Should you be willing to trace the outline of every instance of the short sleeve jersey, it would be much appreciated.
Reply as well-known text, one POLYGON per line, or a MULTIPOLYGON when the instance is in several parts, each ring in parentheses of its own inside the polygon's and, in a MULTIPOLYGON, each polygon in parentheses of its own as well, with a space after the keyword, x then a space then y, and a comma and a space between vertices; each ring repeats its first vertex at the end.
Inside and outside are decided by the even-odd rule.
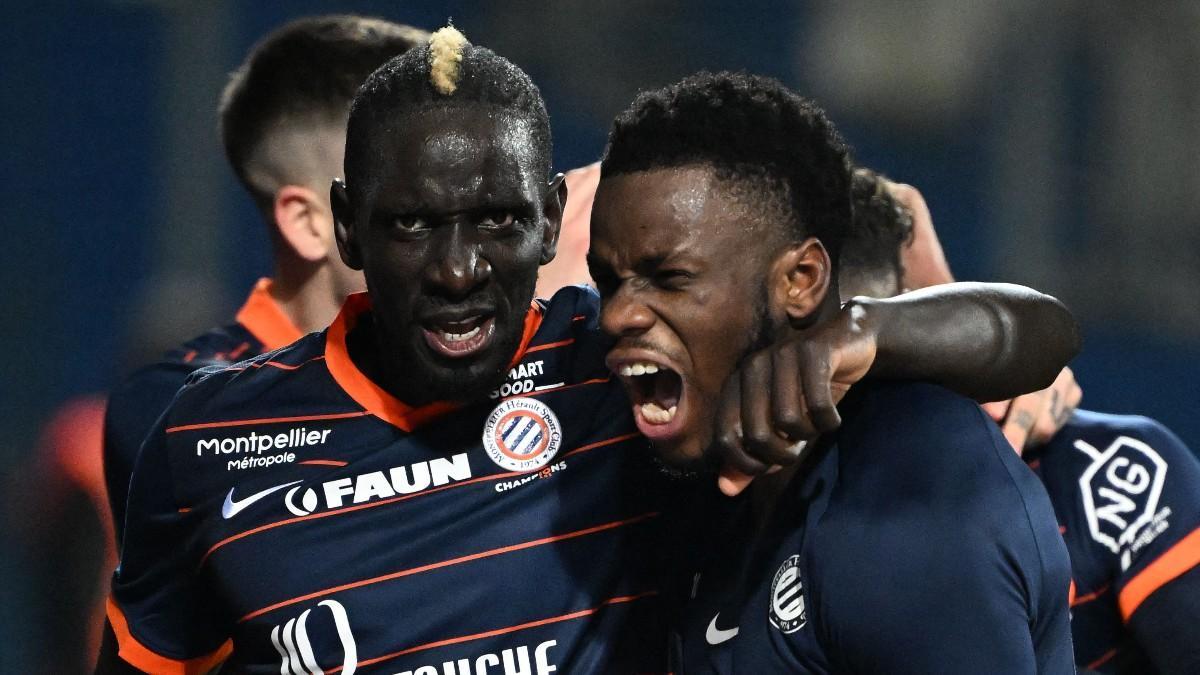
POLYGON ((749 503, 717 505, 727 513, 693 582, 673 648, 676 673, 1002 673, 1074 673, 1068 613, 1069 563, 1046 493, 975 403, 929 383, 883 382, 858 385, 841 405, 843 427, 823 441, 785 490, 766 523, 757 529, 747 514, 749 503))
POLYGON ((487 404, 459 407, 439 403, 413 409, 388 394, 359 371, 346 353, 346 335, 371 309, 366 295, 352 296, 330 328, 273 353, 207 374, 183 388, 148 441, 133 472, 123 561, 114 579, 109 614, 124 660, 154 672, 200 672, 225 659, 225 672, 270 673, 608 673, 663 672, 667 634, 659 602, 660 569, 654 545, 660 538, 657 478, 620 386, 603 367, 607 344, 597 327, 598 299, 594 292, 571 287, 528 311, 522 345, 506 381, 487 404))
MULTIPOLYGON (((1177 581, 1200 564, 1200 461, 1176 436, 1160 424, 1145 417, 1112 415, 1080 410, 1044 449, 1026 458, 1048 490, 1071 556, 1073 581, 1072 622, 1078 665, 1102 673, 1147 673, 1155 670, 1128 624, 1156 596, 1174 592, 1177 581)), ((1172 620, 1195 621, 1197 610, 1189 617, 1175 616, 1172 620)))
POLYGON ((207 332, 170 351, 158 362, 138 370, 110 393, 105 414, 103 447, 104 477, 118 542, 121 538, 130 476, 141 445, 159 417, 191 373, 202 367, 227 364, 254 357, 264 352, 278 349, 300 338, 302 334, 270 296, 270 279, 260 279, 237 314, 234 323, 207 332))

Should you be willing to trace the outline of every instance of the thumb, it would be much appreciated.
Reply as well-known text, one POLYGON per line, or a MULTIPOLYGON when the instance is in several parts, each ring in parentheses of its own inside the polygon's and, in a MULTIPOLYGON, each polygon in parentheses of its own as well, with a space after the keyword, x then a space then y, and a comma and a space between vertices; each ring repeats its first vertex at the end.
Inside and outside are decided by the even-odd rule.
POLYGON ((722 493, 729 497, 736 496, 746 489, 754 479, 754 476, 743 473, 727 466, 722 468, 718 478, 718 486, 722 493))

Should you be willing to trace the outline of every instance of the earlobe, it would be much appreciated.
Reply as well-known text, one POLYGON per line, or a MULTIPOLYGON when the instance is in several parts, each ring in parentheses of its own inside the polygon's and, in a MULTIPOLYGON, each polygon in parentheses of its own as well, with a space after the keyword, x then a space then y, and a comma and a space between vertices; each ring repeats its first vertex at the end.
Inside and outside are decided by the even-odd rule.
POLYGON ((342 180, 336 179, 331 183, 330 194, 330 202, 334 220, 334 231, 339 253, 344 264, 353 270, 362 270, 361 257, 358 252, 355 227, 355 216, 346 185, 342 180))
POLYGON ((830 290, 832 271, 831 260, 823 245, 815 238, 810 238, 800 243, 788 246, 777 258, 771 268, 771 298, 772 312, 778 322, 786 321, 796 328, 806 327, 816 320, 818 312, 830 290))
POLYGON ((543 212, 547 226, 543 232, 542 251, 540 264, 545 265, 554 260, 557 250, 557 246, 561 229, 564 210, 568 194, 568 190, 564 174, 558 172, 549 184, 543 206, 543 212))

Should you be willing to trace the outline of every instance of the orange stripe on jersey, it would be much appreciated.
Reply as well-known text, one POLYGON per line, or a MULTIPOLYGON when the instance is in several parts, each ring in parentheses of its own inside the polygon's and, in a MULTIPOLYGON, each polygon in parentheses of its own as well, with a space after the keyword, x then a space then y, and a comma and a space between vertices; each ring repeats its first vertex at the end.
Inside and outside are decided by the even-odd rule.
POLYGON ((172 433, 202 429, 242 426, 261 424, 268 424, 292 422, 342 419, 360 417, 368 415, 366 411, 339 413, 271 418, 262 418, 203 423, 177 426, 167 428, 165 433, 172 433))
POLYGON ((527 354, 551 349, 572 344, 576 341, 573 337, 565 340, 549 343, 539 345, 528 348, 525 353, 527 354))
POLYGON ((343 467, 348 465, 348 462, 336 460, 314 459, 298 462, 298 464, 305 465, 319 465, 326 466, 343 467))
POLYGON ((243 368, 231 367, 224 369, 233 372, 240 372, 250 368, 261 368, 265 366, 269 366, 290 371, 296 370, 310 363, 325 360, 325 355, 320 355, 307 360, 296 365, 288 364, 276 361, 254 362, 243 368))
POLYGON ((1125 585, 1118 595, 1118 602, 1123 620, 1127 622, 1144 600, 1164 585, 1200 564, 1200 528, 1197 528, 1158 557, 1125 585))
MULTIPOLYGON (((246 537, 282 526, 304 521, 341 515, 353 512, 387 505, 447 490, 488 481, 497 481, 527 474, 520 472, 507 472, 479 477, 453 483, 411 494, 393 497, 372 502, 345 507, 328 511, 290 518, 258 526, 223 539, 212 545, 201 559, 202 566, 210 556, 225 545, 246 537)), ((563 458, 637 437, 639 433, 631 433, 587 444, 562 455, 563 458)))
MULTIPOLYGON (((373 665, 388 660, 417 652, 515 632, 527 629, 589 616, 608 606, 630 602, 657 595, 659 591, 648 591, 639 594, 609 598, 596 607, 498 629, 431 642, 358 662, 358 666, 373 665)), ((326 671, 331 674, 342 670, 339 666, 326 671)))
POLYGON ((641 522, 658 516, 659 512, 648 512, 627 519, 615 521, 566 533, 483 551, 362 580, 324 589, 286 600, 278 602, 243 616, 238 622, 244 622, 274 610, 320 597, 417 574, 446 567, 566 540, 577 538, 641 522))
POLYGON ((1112 586, 1107 584, 1096 590, 1090 593, 1082 595, 1076 595, 1076 589, 1073 581, 1072 581, 1070 598, 1069 603, 1070 608, 1078 605, 1093 601, 1106 593, 1112 586))
POLYGON ((1089 670, 1095 670, 1105 663, 1112 659, 1118 652, 1117 648, 1113 648, 1108 651, 1085 667, 1089 670))
POLYGON ((269 278, 262 278, 255 285, 245 302, 234 319, 263 344, 264 351, 273 351, 294 342, 303 336, 303 332, 295 326, 270 293, 273 283, 269 278))
POLYGON ((118 656, 126 662, 144 672, 165 675, 200 675, 208 672, 227 659, 233 653, 233 641, 228 640, 210 654, 186 660, 173 659, 160 655, 141 644, 131 633, 125 615, 110 597, 106 605, 107 615, 119 645, 118 656))
POLYGON ((194 360, 198 353, 196 350, 189 350, 182 359, 184 363, 189 363, 194 360))

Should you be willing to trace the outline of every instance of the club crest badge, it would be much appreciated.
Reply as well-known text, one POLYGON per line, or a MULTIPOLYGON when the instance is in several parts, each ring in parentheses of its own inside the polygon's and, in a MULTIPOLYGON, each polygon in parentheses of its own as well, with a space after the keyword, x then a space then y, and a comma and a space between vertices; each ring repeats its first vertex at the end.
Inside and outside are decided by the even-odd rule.
POLYGON ((550 463, 561 446, 562 436, 560 423, 551 408, 539 400, 521 397, 503 401, 491 412, 485 423, 482 436, 483 447, 492 461, 502 468, 522 473, 538 470, 550 463))
POLYGON ((800 572, 799 555, 793 555, 783 562, 773 579, 770 591, 769 619, 771 624, 785 634, 793 633, 804 627, 807 621, 806 617, 804 591, 800 572))

